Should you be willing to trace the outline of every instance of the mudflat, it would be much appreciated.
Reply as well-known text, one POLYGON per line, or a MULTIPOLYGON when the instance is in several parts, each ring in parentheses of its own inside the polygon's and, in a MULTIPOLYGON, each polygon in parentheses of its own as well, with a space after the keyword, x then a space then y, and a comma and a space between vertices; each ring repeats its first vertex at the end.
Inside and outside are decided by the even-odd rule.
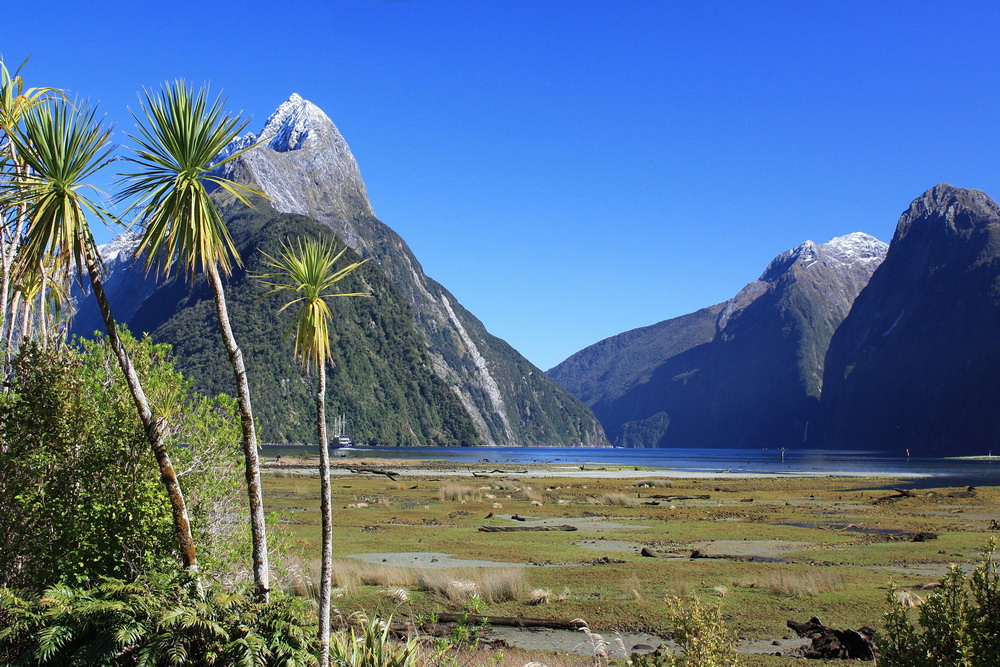
MULTIPOLYGON (((789 665, 800 641, 786 626, 786 620, 804 621, 815 615, 834 628, 881 627, 889 581, 922 597, 952 562, 969 568, 992 535, 991 519, 1000 520, 1000 487, 921 489, 907 495, 894 491, 900 480, 879 477, 683 476, 628 466, 583 470, 551 464, 517 464, 510 469, 409 460, 334 461, 333 477, 336 571, 335 605, 345 616, 357 610, 401 620, 426 618, 449 612, 467 612, 489 617, 582 618, 606 639, 650 645, 656 637, 667 642, 671 629, 665 615, 665 595, 692 595, 717 599, 748 665, 789 665), (510 528, 502 532, 483 532, 480 527, 510 528)), ((265 463, 265 502, 278 516, 278 529, 291 545, 282 586, 306 592, 317 579, 320 536, 318 481, 312 460, 265 463)), ((593 645, 551 632, 551 646, 545 646, 544 635, 510 628, 499 633, 510 644, 532 650, 555 649, 562 653, 585 654, 593 645)))

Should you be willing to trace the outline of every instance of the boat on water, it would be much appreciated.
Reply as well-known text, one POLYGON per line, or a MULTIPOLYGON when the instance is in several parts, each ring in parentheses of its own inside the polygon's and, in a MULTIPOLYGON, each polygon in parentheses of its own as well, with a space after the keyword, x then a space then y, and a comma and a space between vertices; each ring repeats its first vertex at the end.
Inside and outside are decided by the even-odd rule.
POLYGON ((353 449, 353 444, 350 437, 346 433, 346 421, 344 415, 342 414, 335 419, 334 430, 335 434, 329 444, 335 449, 340 450, 353 449))

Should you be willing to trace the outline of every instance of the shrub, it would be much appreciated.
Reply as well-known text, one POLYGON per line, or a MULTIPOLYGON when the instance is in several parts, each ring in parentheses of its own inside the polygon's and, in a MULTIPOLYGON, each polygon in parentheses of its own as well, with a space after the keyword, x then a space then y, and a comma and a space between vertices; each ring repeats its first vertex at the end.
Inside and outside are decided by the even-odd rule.
POLYGON ((682 653, 674 654, 661 649, 649 655, 632 657, 632 664, 638 667, 738 667, 741 663, 734 647, 734 639, 723 619, 720 606, 703 604, 697 596, 691 596, 685 599, 669 596, 665 599, 667 619, 673 630, 675 640, 682 649, 682 653))
POLYGON ((333 633, 331 637, 330 652, 331 664, 337 667, 417 667, 422 663, 417 640, 412 638, 404 642, 399 642, 390 637, 390 619, 382 621, 375 617, 367 618, 362 614, 357 614, 358 629, 352 626, 343 631, 333 633))
POLYGON ((0 665, 116 665, 135 664, 160 665, 190 664, 194 665, 279 664, 291 666, 316 664, 314 640, 316 619, 307 602, 275 593, 268 604, 258 602, 253 596, 213 586, 200 598, 186 572, 169 572, 129 581, 107 578, 91 588, 60 586, 50 588, 37 598, 22 599, 7 589, 0 589, 0 665))
POLYGON ((1000 660, 1000 646, 996 643, 1000 632, 1000 577, 997 563, 993 558, 996 545, 992 539, 983 552, 981 561, 968 580, 957 565, 951 566, 941 581, 941 586, 928 595, 916 612, 918 624, 914 624, 908 607, 897 594, 895 586, 891 584, 887 597, 889 610, 885 615, 885 629, 875 636, 879 665, 886 667, 906 667, 919 664, 934 665, 940 667, 985 667, 997 665, 1000 660))
MULTIPOLYGON (((76 585, 100 576, 131 578, 175 560, 171 510, 130 392, 106 342, 81 341, 79 345, 44 348, 29 342, 16 355, 10 389, 0 399, 0 491, 0 585, 40 590, 60 582, 76 585)), ((231 563, 247 551, 237 539, 244 528, 238 471, 240 430, 234 415, 235 403, 224 395, 212 400, 193 393, 190 382, 173 370, 168 346, 155 345, 147 338, 137 341, 123 330, 122 337, 154 408, 169 423, 167 445, 185 493, 202 568, 231 563)))

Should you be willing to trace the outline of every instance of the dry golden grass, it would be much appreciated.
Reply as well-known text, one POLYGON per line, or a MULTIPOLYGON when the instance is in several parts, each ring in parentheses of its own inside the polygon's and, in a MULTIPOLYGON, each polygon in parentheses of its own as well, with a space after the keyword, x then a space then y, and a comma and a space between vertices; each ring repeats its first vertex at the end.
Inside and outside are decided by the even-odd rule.
POLYGON ((337 586, 348 589, 361 585, 391 588, 398 587, 413 587, 417 582, 417 575, 415 569, 383 564, 362 562, 350 560, 336 560, 334 564, 334 580, 337 586))
POLYGON ((463 603, 476 596, 489 603, 512 601, 520 598, 525 588, 523 568, 462 568, 460 569, 427 569, 419 571, 417 576, 419 588, 456 603, 463 603))
POLYGON ((449 501, 454 502, 466 502, 472 500, 479 500, 481 491, 473 487, 465 485, 448 483, 450 484, 443 484, 439 489, 438 494, 439 500, 445 502, 449 501))
POLYGON ((787 597, 800 598, 811 597, 821 593, 844 590, 846 586, 846 581, 843 575, 819 570, 803 571, 773 571, 757 579, 757 586, 774 594, 787 597))
POLYGON ((626 507, 635 505, 638 503, 638 499, 622 493, 606 493, 594 499, 594 504, 626 507))
POLYGON ((549 604, 551 600, 552 595, 550 590, 538 588, 531 591, 525 604, 534 606, 538 605, 549 604))

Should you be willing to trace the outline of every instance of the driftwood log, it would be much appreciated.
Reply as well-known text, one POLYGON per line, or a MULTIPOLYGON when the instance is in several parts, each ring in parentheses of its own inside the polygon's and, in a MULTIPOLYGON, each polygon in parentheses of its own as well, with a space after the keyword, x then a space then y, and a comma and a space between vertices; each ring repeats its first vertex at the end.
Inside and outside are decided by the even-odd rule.
POLYGON ((803 649, 803 655, 808 658, 821 659, 851 659, 874 660, 874 647, 872 641, 874 630, 867 626, 854 630, 847 629, 841 630, 826 626, 815 616, 803 624, 788 619, 786 625, 800 636, 811 639, 811 645, 803 649))
POLYGON ((654 558, 673 559, 683 558, 692 559, 717 559, 730 560, 744 562, 787 562, 786 559, 782 559, 774 557, 747 555, 723 554, 708 554, 696 549, 690 551, 658 552, 644 546, 640 551, 640 555, 644 557, 654 558))
POLYGON ((539 526, 480 526, 477 531, 484 532, 520 532, 537 531, 541 532, 558 531, 576 531, 579 529, 575 526, 569 525, 543 525, 539 526))
POLYGON ((875 505, 885 502, 890 502, 898 500, 902 498, 914 498, 918 496, 914 492, 904 489, 895 488, 895 495, 884 496, 874 500, 875 505))
POLYGON ((363 474, 365 473, 382 475, 386 476, 391 480, 395 481, 395 478, 400 474, 395 472, 386 470, 382 470, 371 468, 366 468, 352 467, 348 468, 352 473, 363 474))

